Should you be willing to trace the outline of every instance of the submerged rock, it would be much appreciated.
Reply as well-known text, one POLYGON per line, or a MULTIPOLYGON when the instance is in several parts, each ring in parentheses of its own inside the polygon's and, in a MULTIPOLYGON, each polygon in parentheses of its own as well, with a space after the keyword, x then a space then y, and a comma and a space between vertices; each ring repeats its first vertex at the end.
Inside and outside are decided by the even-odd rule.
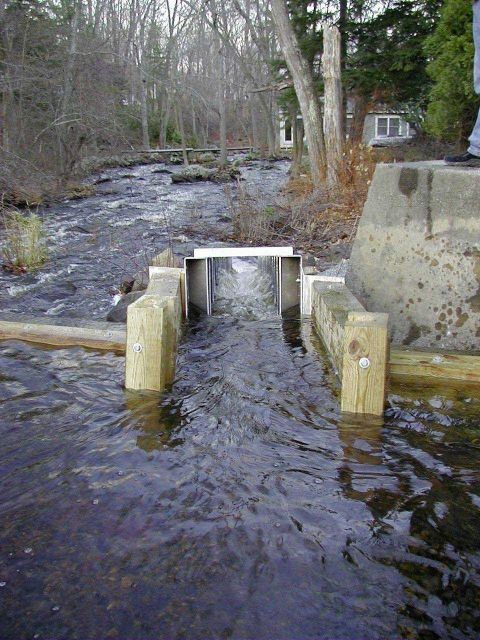
POLYGON ((173 183, 191 183, 201 181, 209 181, 218 183, 227 182, 235 178, 241 174, 238 168, 232 166, 224 168, 209 168, 199 165, 190 165, 183 168, 178 172, 172 174, 171 178, 173 183))
POLYGON ((200 181, 208 181, 213 171, 205 167, 198 165, 190 165, 183 168, 178 172, 173 173, 171 177, 173 183, 190 183, 200 181))
POLYGON ((78 233, 90 235, 94 234, 94 233, 99 230, 92 224, 81 224, 71 227, 70 231, 72 231, 78 233))
POLYGON ((149 275, 148 268, 146 268, 141 270, 135 274, 131 290, 133 292, 145 291, 147 289, 149 281, 149 275))
POLYGON ((91 196, 95 194, 95 189, 94 185, 89 185, 87 184, 83 185, 75 185, 67 187, 66 194, 67 198, 71 200, 82 199, 91 196))
POLYGON ((223 169, 219 168, 215 169, 210 179, 212 182, 221 183, 228 182, 235 179, 240 176, 240 171, 236 166, 230 166, 223 169))
POLYGON ((138 291, 134 292, 131 292, 123 296, 115 306, 108 312, 107 317, 107 321, 112 322, 121 322, 125 323, 127 319, 127 310, 129 305, 139 299, 143 295, 143 291, 138 291))

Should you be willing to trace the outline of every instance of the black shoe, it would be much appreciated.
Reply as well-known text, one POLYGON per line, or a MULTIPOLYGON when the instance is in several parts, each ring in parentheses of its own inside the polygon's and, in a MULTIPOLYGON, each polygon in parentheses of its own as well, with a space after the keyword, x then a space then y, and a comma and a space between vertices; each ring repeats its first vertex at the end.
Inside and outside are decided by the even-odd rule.
POLYGON ((444 157, 444 162, 448 165, 455 166, 476 167, 480 167, 480 157, 472 154, 468 152, 461 155, 453 155, 444 157))

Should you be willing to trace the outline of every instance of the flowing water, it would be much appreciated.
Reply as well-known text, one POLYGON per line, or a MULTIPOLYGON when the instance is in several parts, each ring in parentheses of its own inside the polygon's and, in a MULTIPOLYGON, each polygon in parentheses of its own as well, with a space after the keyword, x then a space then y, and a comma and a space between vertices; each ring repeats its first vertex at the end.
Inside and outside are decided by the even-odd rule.
MULTIPOLYGON (((0 639, 142 639, 361 640, 413 638, 478 638, 480 634, 480 427, 480 401, 466 389, 454 390, 443 396, 423 389, 397 389, 390 396, 386 422, 344 420, 338 411, 336 382, 307 321, 274 315, 269 290, 250 262, 239 262, 219 280, 214 316, 191 319, 180 348, 176 381, 166 394, 132 393, 123 390, 123 357, 79 349, 46 349, 12 341, 0 344, 0 639)), ((56 246, 50 279, 2 277, 10 290, 1 294, 2 305, 18 311, 48 311, 63 304, 57 315, 103 314, 111 302, 110 286, 123 271, 109 257, 105 230, 98 230, 97 245, 81 242, 74 233, 56 246), (63 297, 68 281, 76 287, 75 294, 63 297), (67 264, 80 264, 74 271, 58 273, 67 264)), ((145 241, 153 244, 156 224, 127 208, 112 216, 107 195, 58 207, 48 220, 53 230, 80 224, 77 211, 124 230, 140 225, 145 241)), ((223 196, 220 186, 191 185, 181 192, 164 182, 160 193, 171 199, 170 224, 175 226, 199 197, 212 198, 212 216, 222 214, 223 196)), ((248 179, 280 184, 284 169, 276 175, 258 170, 248 179)), ((149 167, 134 170, 145 178, 145 199, 159 187, 149 183, 149 167)))

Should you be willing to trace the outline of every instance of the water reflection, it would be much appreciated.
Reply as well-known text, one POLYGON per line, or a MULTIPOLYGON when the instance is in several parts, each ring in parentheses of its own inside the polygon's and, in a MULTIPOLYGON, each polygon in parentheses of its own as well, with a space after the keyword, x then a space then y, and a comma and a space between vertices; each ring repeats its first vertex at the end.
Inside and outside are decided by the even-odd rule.
MULTIPOLYGON (((408 411, 396 395, 394 412, 384 423, 341 420, 327 382, 328 368, 298 338, 302 324, 277 318, 254 321, 228 317, 202 317, 191 325, 180 349, 177 381, 166 395, 132 394, 122 388, 123 358, 74 349, 44 350, 14 342, 0 347, 0 369, 2 373, 0 478, 2 509, 0 559, 2 638, 114 637, 123 638, 187 637, 278 638, 472 638, 478 636, 479 558, 478 449, 448 442, 444 436, 461 419, 450 413, 450 428, 429 416, 431 429, 409 428, 408 411)), ((414 419, 426 423, 426 407, 417 407, 423 417, 414 419)))

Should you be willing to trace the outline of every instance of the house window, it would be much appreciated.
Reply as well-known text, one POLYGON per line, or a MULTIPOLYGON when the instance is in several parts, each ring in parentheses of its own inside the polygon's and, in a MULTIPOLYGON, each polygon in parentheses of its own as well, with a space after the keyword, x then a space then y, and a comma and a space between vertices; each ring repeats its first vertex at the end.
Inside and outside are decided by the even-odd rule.
POLYGON ((284 137, 286 142, 292 142, 292 127, 290 121, 286 120, 285 123, 284 133, 284 137))
POLYGON ((402 136, 402 132, 401 121, 400 117, 396 116, 377 116, 377 128, 376 137, 395 137, 402 136))
POLYGON ((351 115, 347 114, 346 119, 346 134, 347 140, 350 136, 350 134, 352 129, 353 119, 353 115, 351 115))

